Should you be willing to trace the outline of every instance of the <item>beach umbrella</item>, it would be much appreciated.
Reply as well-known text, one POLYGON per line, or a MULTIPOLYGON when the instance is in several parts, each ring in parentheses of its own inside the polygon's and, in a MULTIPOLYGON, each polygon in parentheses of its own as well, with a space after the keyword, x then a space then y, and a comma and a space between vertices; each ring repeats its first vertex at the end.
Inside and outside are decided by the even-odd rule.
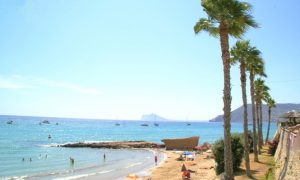
POLYGON ((188 151, 184 152, 183 151, 183 155, 192 155, 192 152, 186 152, 188 151))
POLYGON ((288 120, 284 120, 282 121, 281 119, 281 122, 285 122, 287 121, 292 122, 293 119, 294 123, 296 123, 296 119, 300 119, 300 112, 299 112, 295 110, 291 110, 293 111, 289 111, 279 116, 279 118, 285 119, 289 119, 288 120))
POLYGON ((300 112, 293 110, 291 111, 289 111, 281 115, 280 118, 300 118, 300 112))
POLYGON ((279 118, 290 119, 296 118, 300 118, 300 112, 293 110, 291 111, 289 111, 279 116, 279 118))

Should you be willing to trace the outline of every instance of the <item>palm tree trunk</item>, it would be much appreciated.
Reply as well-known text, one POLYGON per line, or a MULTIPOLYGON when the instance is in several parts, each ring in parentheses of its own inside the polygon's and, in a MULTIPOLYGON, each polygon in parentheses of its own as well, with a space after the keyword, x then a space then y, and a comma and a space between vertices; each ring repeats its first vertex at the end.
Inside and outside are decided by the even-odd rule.
POLYGON ((230 72, 230 63, 229 46, 228 29, 225 23, 221 21, 220 26, 220 39, 222 54, 223 67, 224 77, 224 86, 223 95, 224 109, 223 107, 224 115, 224 158, 225 180, 232 180, 234 179, 233 172, 232 151, 231 144, 231 132, 230 134, 231 126, 230 122, 231 120, 231 93, 230 72))
POLYGON ((255 104, 254 85, 254 74, 251 70, 249 77, 250 81, 250 92, 251 96, 252 112, 252 117, 253 133, 253 145, 254 157, 254 161, 256 162, 260 161, 258 159, 257 142, 256 124, 256 117, 255 104))
POLYGON ((257 141, 258 150, 258 154, 261 154, 260 137, 261 139, 260 129, 260 125, 259 110, 259 102, 258 98, 260 97, 256 96, 256 109, 257 127, 258 132, 256 133, 258 134, 257 141))
POLYGON ((270 127, 271 113, 271 109, 272 108, 268 107, 268 124, 266 137, 265 142, 266 144, 268 142, 269 134, 270 127))
POLYGON ((259 103, 260 117, 260 125, 259 123, 260 127, 259 131, 260 129, 260 147, 262 150, 263 142, 263 128, 262 130, 263 126, 262 111, 262 100, 260 99, 259 103))
POLYGON ((241 79, 242 97, 243 101, 244 119, 244 154, 245 160, 246 174, 249 178, 251 176, 250 169, 249 151, 248 133, 248 122, 247 105, 246 87, 246 79, 245 68, 245 64, 243 60, 241 60, 240 63, 240 72, 241 76, 240 81, 241 79))

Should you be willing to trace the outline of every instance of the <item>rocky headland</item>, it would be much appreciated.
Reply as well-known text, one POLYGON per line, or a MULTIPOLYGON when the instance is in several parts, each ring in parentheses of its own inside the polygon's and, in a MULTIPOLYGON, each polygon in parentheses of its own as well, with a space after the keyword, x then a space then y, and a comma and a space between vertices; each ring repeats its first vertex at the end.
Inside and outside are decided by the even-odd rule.
MULTIPOLYGON (((62 147, 67 147, 76 148, 81 147, 98 148, 102 148, 115 149, 134 148, 157 148, 158 146, 158 144, 156 143, 149 142, 143 141, 120 141, 118 142, 81 142, 71 143, 60 145, 57 146, 62 147)), ((160 144, 159 143, 159 147, 165 147, 165 145, 164 144, 160 144)))

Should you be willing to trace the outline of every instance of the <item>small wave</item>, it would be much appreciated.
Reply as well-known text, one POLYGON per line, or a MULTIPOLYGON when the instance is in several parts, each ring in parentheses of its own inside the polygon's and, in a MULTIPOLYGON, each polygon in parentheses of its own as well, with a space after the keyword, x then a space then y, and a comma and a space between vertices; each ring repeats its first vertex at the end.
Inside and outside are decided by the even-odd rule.
POLYGON ((15 176, 17 177, 7 177, 2 180, 23 180, 29 176, 18 176, 20 177, 15 176))
POLYGON ((58 144, 59 143, 46 144, 48 145, 43 145, 41 146, 48 147, 56 147, 63 146, 69 144, 84 143, 88 144, 99 143, 113 142, 115 141, 79 141, 77 142, 69 142, 58 144))
POLYGON ((114 169, 110 170, 109 170, 97 172, 94 173, 84 174, 72 176, 60 178, 56 178, 53 180, 69 180, 81 178, 86 177, 93 176, 95 175, 108 173, 114 171, 114 169))
POLYGON ((42 147, 57 147, 62 144, 54 143, 50 143, 52 144, 41 144, 37 146, 42 147))
POLYGON ((108 173, 114 171, 114 169, 110 170, 98 172, 95 174, 103 174, 108 173))
POLYGON ((101 143, 110 142, 114 142, 112 141, 82 141, 85 143, 101 143))
POLYGON ((142 164, 142 162, 136 162, 138 163, 134 163, 129 165, 123 168, 125 169, 136 166, 142 164))

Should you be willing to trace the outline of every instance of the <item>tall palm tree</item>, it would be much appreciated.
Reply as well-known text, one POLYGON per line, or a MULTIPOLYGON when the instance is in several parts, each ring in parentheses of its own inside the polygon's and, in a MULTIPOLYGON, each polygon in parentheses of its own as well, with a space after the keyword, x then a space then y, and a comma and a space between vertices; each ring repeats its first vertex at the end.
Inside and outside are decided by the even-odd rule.
POLYGON ((266 76, 264 73, 264 63, 261 57, 261 52, 255 47, 253 47, 252 49, 251 47, 249 59, 247 62, 246 67, 249 73, 250 87, 251 102, 252 108, 252 115, 253 135, 253 145, 254 157, 254 161, 257 162, 259 161, 258 158, 257 142, 256 121, 256 115, 255 100, 254 81, 256 75, 265 76, 266 76))
POLYGON ((259 144, 258 148, 259 150, 259 154, 261 153, 261 149, 263 144, 262 124, 263 124, 262 115, 262 101, 264 98, 264 97, 268 96, 269 87, 266 86, 264 80, 263 80, 260 78, 259 78, 254 82, 255 86, 255 90, 256 106, 257 119, 258 125, 258 134, 259 144))
POLYGON ((198 21, 194 27, 194 32, 197 34, 202 31, 208 32, 211 36, 220 38, 220 41, 222 56, 224 79, 223 99, 224 105, 223 112, 224 110, 224 151, 225 179, 228 180, 234 179, 233 176, 232 155, 231 142, 231 135, 230 131, 231 127, 230 120, 231 122, 231 94, 230 71, 230 65, 229 42, 229 35, 238 38, 242 36, 249 27, 258 27, 257 23, 253 19, 250 13, 252 8, 250 4, 245 2, 241 2, 237 0, 202 0, 201 4, 204 10, 208 16, 207 18, 202 18, 198 21))
POLYGON ((271 108, 276 107, 276 103, 275 100, 270 97, 270 95, 266 97, 266 100, 265 98, 268 108, 268 124, 266 137, 265 142, 266 143, 268 142, 269 134, 270 127, 271 113, 271 108))
POLYGON ((245 160, 246 174, 249 178, 251 176, 250 169, 249 151, 248 130, 248 124, 247 105, 246 84, 246 64, 249 57, 249 50, 251 49, 249 41, 237 41, 234 47, 233 48, 232 47, 230 52, 232 56, 232 64, 239 62, 240 66, 240 76, 242 93, 243 107, 244 123, 243 128, 244 126, 244 154, 245 160))

